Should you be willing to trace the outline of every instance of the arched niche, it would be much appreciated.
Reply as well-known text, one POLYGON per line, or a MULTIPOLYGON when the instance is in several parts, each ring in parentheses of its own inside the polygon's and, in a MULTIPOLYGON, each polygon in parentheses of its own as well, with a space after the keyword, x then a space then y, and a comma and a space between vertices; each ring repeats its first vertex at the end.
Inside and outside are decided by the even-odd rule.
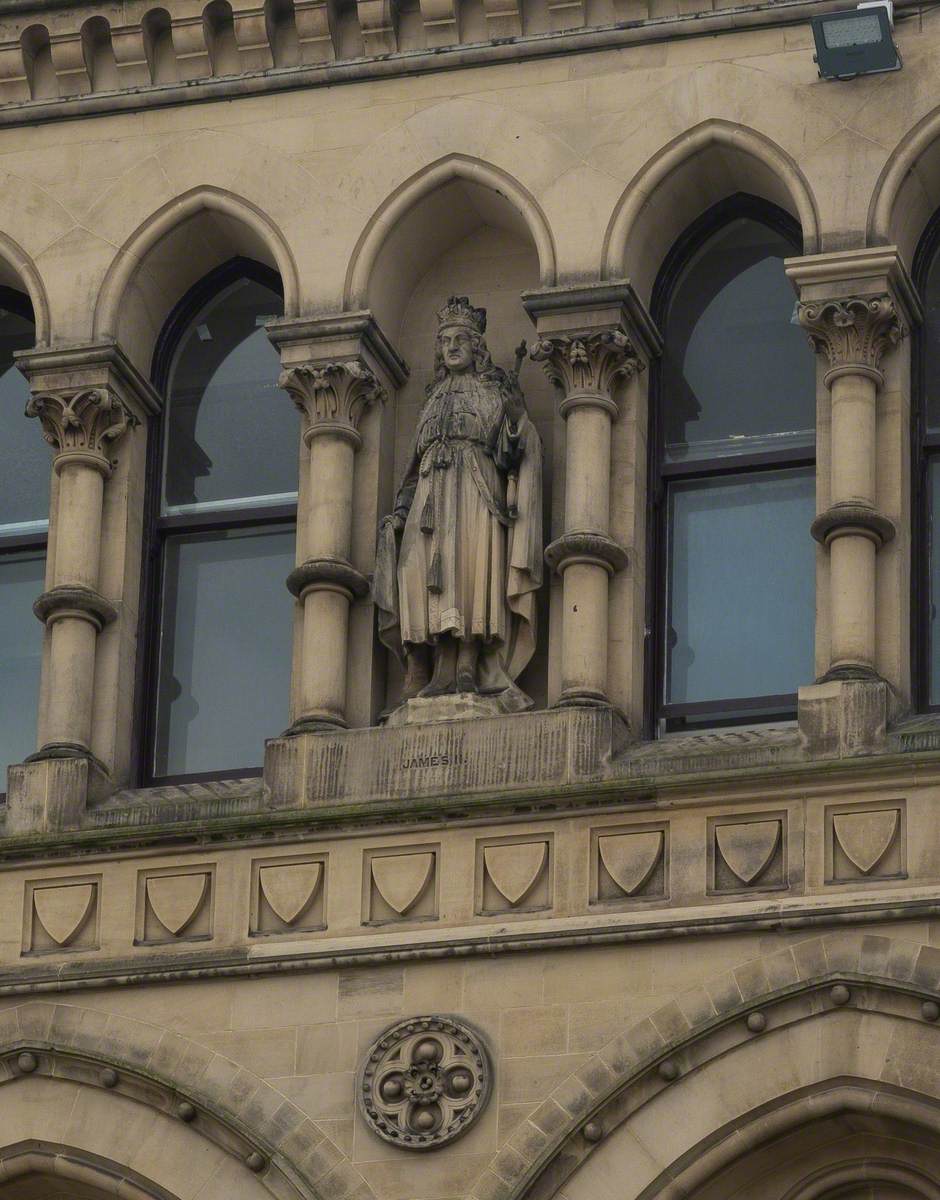
POLYGON ((801 171, 787 154, 761 133, 718 119, 706 121, 674 139, 649 160, 629 184, 610 221, 604 242, 602 273, 606 279, 629 278, 644 301, 649 304, 655 280, 665 258, 682 233, 713 206, 740 192, 765 200, 789 214, 802 230, 805 255, 819 251, 819 224, 816 202, 801 171))
POLYGON ((940 206, 940 107, 925 117, 902 138, 889 157, 876 184, 869 209, 867 237, 869 245, 896 245, 904 262, 911 268, 918 244, 933 216, 940 206))
POLYGON ((209 187, 196 189, 168 203, 141 224, 117 254, 106 275, 95 306, 95 337, 116 340, 143 374, 149 375, 154 347, 169 314, 193 285, 236 255, 262 263, 280 276, 284 294, 285 316, 296 316, 298 291, 297 272, 289 247, 274 223, 255 206, 227 192, 209 187))
MULTIPOLYGON (((438 311, 451 295, 464 295, 487 310, 487 342, 495 363, 507 369, 513 367, 515 349, 524 340, 532 341, 534 330, 519 298, 522 292, 554 281, 554 253, 548 229, 535 203, 520 186, 499 172, 466 159, 450 158, 415 177, 379 209, 359 243, 347 279, 347 306, 369 309, 409 365, 410 376, 398 393, 395 420, 393 491, 399 484, 427 386, 432 378, 438 311)), ((557 444, 554 394, 546 377, 534 363, 526 362, 520 374, 530 413, 543 440, 545 539, 548 543, 552 498, 559 503, 558 489, 552 489, 554 448, 557 444)), ((537 651, 518 684, 543 708, 549 696, 547 588, 540 601, 537 651)), ((400 673, 393 663, 388 684, 388 703, 396 704, 400 693, 400 673)))

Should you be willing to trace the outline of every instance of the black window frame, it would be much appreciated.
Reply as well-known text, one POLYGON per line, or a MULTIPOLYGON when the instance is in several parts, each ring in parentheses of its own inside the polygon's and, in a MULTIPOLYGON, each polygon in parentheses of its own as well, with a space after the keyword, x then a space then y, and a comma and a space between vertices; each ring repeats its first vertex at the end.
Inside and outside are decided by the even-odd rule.
MULTIPOLYGON (((149 419, 141 580, 141 598, 132 761, 139 786, 158 786, 261 777, 262 767, 222 769, 196 773, 157 775, 153 770, 156 736, 161 622, 165 579, 165 548, 168 535, 197 534, 223 529, 235 531, 276 524, 296 526, 297 504, 233 507, 197 514, 161 514, 169 380, 175 353, 192 320, 214 297, 243 278, 265 286, 283 298, 283 284, 277 271, 246 256, 235 256, 208 273, 193 285, 175 306, 159 334, 152 357, 151 379, 163 402, 160 412, 149 419)), ((285 601, 285 620, 290 618, 285 601)))
MULTIPOLYGON (((797 693, 669 705, 664 701, 668 610, 668 483, 792 469, 816 468, 815 424, 813 449, 801 447, 671 463, 665 461, 663 360, 659 358, 653 365, 650 379, 647 478, 647 562, 644 681, 644 735, 649 738, 683 729, 692 734, 703 729, 797 719, 797 693)), ((803 253, 802 229, 789 213, 768 201, 746 193, 737 193, 713 205, 685 229, 667 254, 653 288, 650 309, 654 324, 665 334, 669 310, 676 288, 690 262, 708 240, 739 218, 756 221, 785 238, 796 256, 803 253)))
MULTIPOLYGON (((47 511, 45 530, 9 535, 0 534, 0 559, 6 556, 21 553, 41 553, 45 556, 48 552, 48 535, 49 515, 47 511)), ((35 331, 35 314, 31 301, 25 293, 5 285, 0 285, 0 307, 32 323, 35 331)), ((6 770, 0 770, 0 803, 6 800, 6 770)), ((41 438, 41 431, 37 427, 36 436, 41 438)), ((41 630, 37 629, 37 639, 41 637, 41 630)), ((31 753, 36 747, 30 747, 26 753, 31 753)), ((50 456, 49 470, 53 469, 50 456)))
MULTIPOLYGON (((927 422, 927 377, 926 362, 928 342, 924 324, 915 322, 911 334, 911 541, 911 640, 910 653, 912 706, 915 712, 940 712, 940 702, 930 704, 930 684, 932 649, 930 631, 932 602, 930 591, 930 546, 931 534, 929 474, 931 463, 940 459, 940 430, 930 435, 927 422)), ((921 237, 914 255, 911 274, 916 294, 925 301, 929 274, 940 253, 940 208, 934 214, 921 237)))

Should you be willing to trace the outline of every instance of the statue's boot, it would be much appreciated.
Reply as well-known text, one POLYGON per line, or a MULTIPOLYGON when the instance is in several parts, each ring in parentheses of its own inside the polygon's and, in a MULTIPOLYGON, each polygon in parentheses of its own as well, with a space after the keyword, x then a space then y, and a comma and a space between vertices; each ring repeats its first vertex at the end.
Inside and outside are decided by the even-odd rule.
POLYGON ((403 699, 407 700, 417 697, 422 690, 428 685, 430 678, 430 647, 425 644, 408 644, 405 648, 405 672, 403 684, 403 699))
POLYGON ((434 646, 434 670, 430 681, 419 693, 419 697, 426 698, 448 694, 454 692, 455 675, 457 659, 457 644, 451 636, 443 636, 434 646))
POLYGON ((460 643, 457 661, 456 674, 456 689, 458 693, 476 693, 478 689, 477 680, 477 667, 479 651, 479 643, 477 639, 472 638, 460 643))

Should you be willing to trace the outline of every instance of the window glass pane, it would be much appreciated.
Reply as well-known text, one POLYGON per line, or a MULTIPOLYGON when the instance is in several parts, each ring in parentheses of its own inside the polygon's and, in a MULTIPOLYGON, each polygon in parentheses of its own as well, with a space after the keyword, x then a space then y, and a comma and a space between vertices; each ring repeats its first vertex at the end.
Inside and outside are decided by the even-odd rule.
POLYGON ((286 395, 277 388, 281 359, 262 326, 264 321, 282 313, 282 301, 273 290, 243 278, 219 293, 201 310, 183 336, 169 377, 166 439, 165 509, 292 495, 297 490, 298 415, 286 395))
POLYGON ((287 725, 291 660, 290 602, 283 582, 294 564, 295 534, 292 526, 169 536, 166 540, 154 774, 160 776, 261 767, 264 738, 277 734, 287 725))
POLYGON ((21 762, 36 749, 36 732, 41 654, 41 627, 32 611, 32 604, 44 588, 45 551, 30 551, 0 555, 0 792, 6 791, 6 770, 10 763, 21 762))
POLYGON ((0 447, 0 535, 14 533, 21 526, 47 521, 51 460, 50 448, 43 438, 39 422, 24 415, 29 395, 28 382, 14 364, 13 351, 31 348, 34 343, 34 328, 32 322, 14 313, 0 309, 0 420, 3 430, 3 441, 0 447))
POLYGON ((928 464, 929 513, 929 558, 930 592, 929 637, 930 654, 929 675, 929 701, 931 705, 940 704, 940 620, 937 615, 940 604, 940 459, 934 458, 928 464))
POLYGON ((940 254, 935 254, 923 291, 924 307, 923 342, 924 348, 924 401, 926 413, 926 424, 929 431, 936 432, 940 429, 940 254))
POLYGON ((783 269, 783 258, 794 252, 783 236, 754 220, 743 218, 731 222, 706 241, 687 267, 675 288, 666 323, 662 381, 665 455, 668 462, 815 444, 815 364, 804 332, 791 321, 796 297, 783 269))
POLYGON ((794 693, 799 685, 812 680, 814 624, 814 546, 809 530, 814 514, 814 471, 802 468, 678 483, 669 486, 669 555, 666 703, 687 703, 794 693))

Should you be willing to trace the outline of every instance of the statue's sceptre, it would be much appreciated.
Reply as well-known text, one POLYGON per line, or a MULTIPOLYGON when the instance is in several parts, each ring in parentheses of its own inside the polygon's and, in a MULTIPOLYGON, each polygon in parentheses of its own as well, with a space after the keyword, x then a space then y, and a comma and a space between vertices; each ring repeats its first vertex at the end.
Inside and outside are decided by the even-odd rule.
MULTIPOLYGON (((509 519, 515 520, 518 516, 518 473, 513 470, 507 474, 506 506, 509 519)), ((524 401, 519 383, 519 375, 522 364, 527 354, 527 345, 524 339, 515 350, 515 358, 513 370, 509 374, 509 386, 524 404, 524 401)))

